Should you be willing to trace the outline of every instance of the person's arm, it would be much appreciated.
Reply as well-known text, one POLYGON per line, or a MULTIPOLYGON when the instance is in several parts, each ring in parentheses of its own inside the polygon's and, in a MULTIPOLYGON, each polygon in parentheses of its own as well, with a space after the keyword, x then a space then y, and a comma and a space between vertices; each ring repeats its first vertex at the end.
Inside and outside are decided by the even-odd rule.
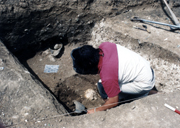
POLYGON ((103 106, 93 109, 88 110, 87 114, 88 113, 89 114, 99 111, 103 111, 114 107, 118 105, 118 99, 119 99, 118 95, 114 97, 108 99, 103 106))

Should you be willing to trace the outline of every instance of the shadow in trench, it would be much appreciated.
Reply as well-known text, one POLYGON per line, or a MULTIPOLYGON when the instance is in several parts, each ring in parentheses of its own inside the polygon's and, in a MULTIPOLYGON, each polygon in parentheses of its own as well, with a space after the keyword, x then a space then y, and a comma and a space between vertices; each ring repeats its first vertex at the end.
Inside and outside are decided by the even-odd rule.
POLYGON ((147 97, 147 96, 157 94, 159 92, 155 86, 154 86, 151 90, 148 95, 144 96, 138 96, 134 97, 131 95, 130 97, 126 97, 128 98, 124 100, 124 99, 120 101, 119 102, 118 106, 122 105, 123 104, 130 103, 136 100, 147 97))
POLYGON ((68 40, 67 37, 65 37, 61 39, 60 38, 59 36, 55 36, 55 37, 50 38, 44 41, 42 41, 36 44, 32 45, 29 46, 28 49, 24 49, 20 51, 12 53, 20 60, 18 61, 23 62, 29 60, 27 59, 33 58, 36 54, 38 52, 47 50, 48 48, 53 49, 54 49, 55 44, 62 44, 63 46, 60 53, 57 57, 58 58, 59 58, 63 55, 64 51, 64 46, 68 44, 68 40))

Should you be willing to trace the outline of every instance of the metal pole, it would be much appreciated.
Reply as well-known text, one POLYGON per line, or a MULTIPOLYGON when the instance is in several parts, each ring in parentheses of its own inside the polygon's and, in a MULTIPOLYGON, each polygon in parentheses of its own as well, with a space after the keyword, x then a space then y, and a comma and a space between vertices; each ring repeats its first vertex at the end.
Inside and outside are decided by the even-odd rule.
POLYGON ((132 21, 136 21, 147 22, 161 25, 168 26, 174 28, 180 29, 180 26, 168 24, 155 21, 153 21, 142 19, 137 18, 139 17, 134 17, 134 18, 130 20, 132 21))

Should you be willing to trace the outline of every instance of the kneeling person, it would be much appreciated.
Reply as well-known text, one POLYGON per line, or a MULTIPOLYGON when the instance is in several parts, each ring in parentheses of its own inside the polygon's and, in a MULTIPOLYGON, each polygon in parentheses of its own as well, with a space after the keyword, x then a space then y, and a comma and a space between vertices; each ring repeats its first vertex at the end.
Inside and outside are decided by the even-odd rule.
POLYGON ((136 53, 120 45, 113 43, 108 42, 104 42, 96 49, 89 45, 85 45, 79 48, 74 49, 71 54, 73 61, 73 66, 75 71, 80 74, 100 74, 100 79, 98 83, 98 89, 100 94, 102 98, 106 101, 104 105, 95 109, 88 110, 88 113, 93 113, 96 111, 102 111, 114 107, 118 105, 118 101, 144 96, 148 94, 154 86, 155 82, 155 78, 153 70, 150 66, 149 62, 142 57, 136 53))

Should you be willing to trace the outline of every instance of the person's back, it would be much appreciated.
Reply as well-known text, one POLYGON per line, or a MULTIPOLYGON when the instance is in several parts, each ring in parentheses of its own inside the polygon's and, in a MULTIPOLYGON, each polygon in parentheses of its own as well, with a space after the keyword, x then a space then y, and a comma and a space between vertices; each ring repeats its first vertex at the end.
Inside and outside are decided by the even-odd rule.
POLYGON ((136 53, 124 47, 117 44, 118 57, 119 61, 118 65, 119 65, 118 71, 119 81, 122 84, 130 81, 143 82, 148 82, 152 77, 152 73, 147 73, 150 72, 151 72, 151 68, 149 62, 145 60, 145 59, 136 53))
MULTIPOLYGON (((101 67, 100 73, 101 81, 104 88, 109 97, 112 97, 123 91, 123 87, 127 85, 128 87, 127 83, 132 83, 142 85, 143 89, 148 90, 152 88, 153 84, 152 77, 153 74, 150 65, 148 61, 147 61, 142 57, 136 53, 120 45, 108 42, 104 42, 98 47, 102 50, 103 54, 102 61, 102 63, 100 60, 100 69, 101 67), (146 86, 148 85, 152 85, 152 86, 146 86)), ((137 86, 136 89, 138 88, 137 86)))

